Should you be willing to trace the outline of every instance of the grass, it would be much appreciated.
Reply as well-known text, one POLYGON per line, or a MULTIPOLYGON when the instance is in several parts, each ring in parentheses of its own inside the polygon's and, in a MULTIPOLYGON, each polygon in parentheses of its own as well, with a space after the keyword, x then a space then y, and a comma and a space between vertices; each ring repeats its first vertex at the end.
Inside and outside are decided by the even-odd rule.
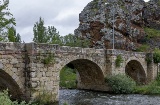
POLYGON ((75 70, 72 69, 67 67, 65 67, 61 70, 60 75, 60 87, 67 88, 76 88, 76 75, 75 70))
POLYGON ((148 52, 150 47, 150 46, 145 44, 143 45, 142 45, 135 50, 138 52, 148 52))
POLYGON ((134 89, 134 93, 145 94, 149 94, 160 95, 160 74, 158 74, 158 75, 155 81, 154 81, 147 85, 143 86, 136 86, 135 91, 134 89))
POLYGON ((153 29, 151 28, 145 27, 144 30, 147 35, 147 39, 148 38, 160 37, 160 30, 153 29))

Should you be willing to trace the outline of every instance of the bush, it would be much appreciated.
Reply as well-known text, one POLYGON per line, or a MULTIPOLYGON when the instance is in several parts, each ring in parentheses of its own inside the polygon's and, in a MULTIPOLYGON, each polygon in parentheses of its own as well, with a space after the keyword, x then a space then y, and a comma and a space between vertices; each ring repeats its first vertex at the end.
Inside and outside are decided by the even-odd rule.
POLYGON ((110 76, 105 79, 105 80, 111 88, 114 93, 133 93, 134 91, 134 89, 136 85, 135 81, 129 77, 125 75, 123 75, 117 74, 119 75, 110 76))
POLYGON ((76 88, 76 75, 75 70, 72 69, 67 67, 65 67, 61 70, 60 75, 60 87, 71 88, 76 88))
POLYGON ((135 89, 135 93, 148 94, 160 94, 160 75, 159 73, 156 79, 156 80, 145 86, 137 86, 135 89))
POLYGON ((18 101, 11 101, 8 93, 8 90, 4 90, 3 92, 0 92, 0 104, 3 105, 37 105, 35 104, 28 103, 28 104, 24 101, 23 101, 19 103, 18 101))
POLYGON ((158 86, 158 82, 157 81, 153 81, 155 82, 150 83, 147 89, 146 95, 147 94, 160 94, 160 86, 158 86))
POLYGON ((123 61, 122 56, 120 55, 118 55, 116 61, 115 60, 116 66, 116 67, 120 67, 120 65, 123 61))
POLYGON ((160 63, 160 50, 159 49, 155 49, 153 55, 153 59, 154 63, 160 63))
POLYGON ((51 94, 50 92, 43 91, 41 95, 40 93, 39 96, 38 95, 34 101, 34 103, 37 103, 37 105, 51 105, 55 102, 51 102, 55 100, 56 96, 55 94, 51 94))

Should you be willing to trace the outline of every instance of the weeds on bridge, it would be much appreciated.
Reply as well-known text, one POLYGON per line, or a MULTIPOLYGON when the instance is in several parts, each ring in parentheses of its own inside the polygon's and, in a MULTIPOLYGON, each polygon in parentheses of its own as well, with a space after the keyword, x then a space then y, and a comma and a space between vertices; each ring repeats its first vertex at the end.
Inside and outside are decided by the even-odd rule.
POLYGON ((121 55, 118 55, 115 61, 116 67, 120 67, 122 62, 123 62, 123 59, 121 55))
POLYGON ((160 63, 160 50, 159 49, 155 49, 153 55, 154 64, 155 63, 160 63))
POLYGON ((49 53, 43 60, 44 65, 45 64, 49 64, 54 62, 54 54, 49 53))

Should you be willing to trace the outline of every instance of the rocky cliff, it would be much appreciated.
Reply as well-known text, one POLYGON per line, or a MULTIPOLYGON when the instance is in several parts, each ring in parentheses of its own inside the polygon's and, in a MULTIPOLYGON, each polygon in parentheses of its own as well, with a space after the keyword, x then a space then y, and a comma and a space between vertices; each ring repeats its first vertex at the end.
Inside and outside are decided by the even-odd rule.
MULTIPOLYGON (((91 42, 90 46, 92 47, 99 48, 104 48, 109 49, 113 48, 113 34, 114 36, 114 44, 116 49, 132 50, 136 50, 142 43, 153 44, 151 40, 146 40, 147 35, 144 29, 146 27, 152 28, 158 30, 160 30, 160 0, 152 0, 148 2, 144 2, 143 0, 94 0, 89 3, 88 4, 79 15, 79 19, 80 23, 78 28, 75 31, 75 35, 77 35, 83 39, 87 39, 91 42)), ((157 44, 159 41, 158 39, 157 44)))

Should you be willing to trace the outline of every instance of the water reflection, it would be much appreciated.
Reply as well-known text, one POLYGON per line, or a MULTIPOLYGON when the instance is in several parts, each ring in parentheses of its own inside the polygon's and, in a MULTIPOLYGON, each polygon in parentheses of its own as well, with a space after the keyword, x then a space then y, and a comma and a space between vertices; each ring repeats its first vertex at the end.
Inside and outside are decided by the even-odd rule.
POLYGON ((59 105, 64 105, 62 104, 67 103, 69 105, 160 105, 160 96, 156 96, 142 95, 133 94, 129 95, 119 94, 121 95, 109 94, 100 92, 96 92, 81 90, 72 90, 62 89, 64 90, 60 90, 60 100, 59 105))

